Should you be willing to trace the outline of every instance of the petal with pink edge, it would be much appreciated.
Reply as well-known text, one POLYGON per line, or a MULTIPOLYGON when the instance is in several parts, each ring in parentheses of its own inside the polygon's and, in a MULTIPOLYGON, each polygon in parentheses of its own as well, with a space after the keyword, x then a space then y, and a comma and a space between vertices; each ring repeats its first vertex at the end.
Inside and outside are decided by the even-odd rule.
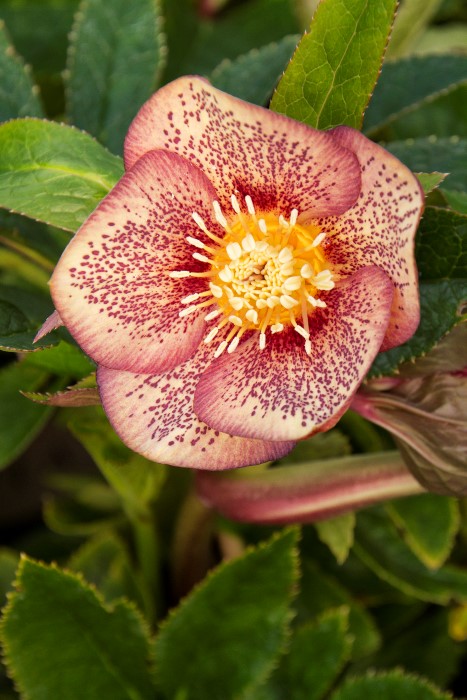
POLYGON ((64 323, 85 352, 98 363, 112 368, 136 372, 163 372, 175 366, 193 354, 202 336, 204 320, 200 311, 185 318, 179 318, 180 299, 205 288, 205 282, 197 278, 173 279, 168 274, 174 270, 201 270, 207 267, 205 263, 194 260, 192 254, 193 249, 184 239, 188 235, 203 239, 203 235, 191 215, 195 210, 211 224, 212 202, 216 195, 211 184, 199 169, 178 155, 160 151, 153 151, 145 155, 120 181, 83 225, 66 249, 52 277, 51 290, 55 305, 64 323))
POLYGON ((356 153, 362 165, 362 191, 356 204, 341 217, 321 222, 323 229, 331 234, 326 252, 328 258, 344 274, 349 274, 362 266, 374 264, 385 270, 393 282, 395 290, 390 322, 381 349, 386 350, 401 344, 412 336, 419 323, 419 304, 418 279, 414 251, 414 240, 419 220, 423 210, 424 196, 419 182, 410 170, 388 152, 356 131, 348 127, 338 127, 330 132, 336 140, 356 153))
POLYGON ((99 367, 96 375, 104 409, 115 430, 123 441, 133 450, 152 460, 177 466, 213 470, 229 469, 278 459, 288 453, 294 446, 294 442, 273 442, 235 437, 216 431, 198 419, 192 408, 194 390, 200 374, 212 356, 212 348, 203 344, 192 358, 168 373, 160 375, 133 374, 99 367))
POLYGON ((340 144, 328 133, 317 130, 266 109, 249 104, 218 90, 201 78, 190 76, 178 79, 160 89, 141 109, 131 125, 125 141, 125 164, 128 169, 145 153, 151 149, 160 148, 179 153, 202 169, 214 185, 223 206, 229 206, 229 198, 234 192, 241 197, 250 195, 257 208, 263 211, 275 210, 287 216, 294 207, 299 210, 302 222, 312 216, 338 215, 354 204, 360 191, 360 166, 354 154, 340 144))
POLYGON ((360 270, 326 295, 327 309, 317 309, 310 319, 311 357, 305 353, 303 340, 292 328, 272 336, 268 335, 265 350, 259 351, 257 333, 246 341, 231 356, 223 355, 212 363, 200 378, 195 394, 194 409, 199 418, 218 430, 250 438, 282 440, 297 440, 332 427, 349 405, 353 395, 362 381, 380 347, 388 323, 394 287, 385 272, 376 267, 367 267, 360 270))

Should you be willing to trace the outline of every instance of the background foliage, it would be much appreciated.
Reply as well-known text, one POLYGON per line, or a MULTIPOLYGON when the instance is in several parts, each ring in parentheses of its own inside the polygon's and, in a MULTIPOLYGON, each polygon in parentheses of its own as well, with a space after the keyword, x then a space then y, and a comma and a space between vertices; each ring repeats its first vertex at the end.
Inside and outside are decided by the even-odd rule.
MULTIPOLYGON (((467 508, 464 500, 424 494, 299 528, 284 529, 235 523, 214 513, 196 498, 192 473, 151 463, 122 446, 94 401, 94 367, 62 328, 33 345, 34 335, 53 309, 46 282, 67 241, 123 172, 121 157, 124 134, 139 108, 157 87, 182 74, 199 73, 230 93, 324 129, 343 123, 360 128, 420 174, 428 201, 417 239, 422 305, 421 327, 408 343, 376 358, 372 376, 393 374, 402 363, 422 357, 464 318, 466 297, 467 177, 466 173, 467 13, 461 0, 402 0, 379 81, 375 87, 396 9, 396 0, 322 0, 311 22, 316 3, 303 0, 131 0, 0 0, 0 439, 0 496, 0 602, 5 603, 0 630, 5 662, 0 674, 0 699, 61 700, 146 700, 265 699, 354 700, 363 698, 436 700, 467 695, 467 508), (69 386, 83 407, 63 408, 70 399, 69 386)), ((313 470, 322 460, 395 449, 390 434, 349 412, 332 432, 301 444, 280 466, 299 464, 313 470)))

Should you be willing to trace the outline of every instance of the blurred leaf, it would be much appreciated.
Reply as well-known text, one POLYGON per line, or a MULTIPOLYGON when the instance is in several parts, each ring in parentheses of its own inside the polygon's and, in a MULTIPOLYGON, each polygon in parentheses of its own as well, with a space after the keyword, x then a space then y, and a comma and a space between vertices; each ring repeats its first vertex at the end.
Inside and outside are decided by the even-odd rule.
POLYGON ((349 633, 355 638, 351 653, 353 660, 365 657, 378 649, 381 643, 381 638, 378 630, 368 610, 359 602, 353 598, 349 591, 345 589, 340 581, 321 571, 315 561, 305 558, 302 562, 302 580, 299 595, 296 602, 299 624, 314 618, 330 609, 345 606, 349 611, 349 633))
POLYGON ((0 286, 0 349, 10 351, 31 351, 58 343, 60 339, 58 333, 53 333, 44 338, 36 344, 32 344, 34 337, 45 318, 50 314, 53 308, 50 299, 36 290, 28 290, 10 286, 5 284, 0 286))
POLYGON ((124 522, 124 517, 120 510, 116 509, 112 512, 101 510, 79 502, 74 499, 60 496, 54 496, 45 499, 43 509, 43 519, 49 529, 58 534, 74 536, 87 536, 106 531, 124 522))
POLYGON ((4 22, 0 19, 0 122, 19 117, 32 116, 43 117, 43 110, 38 95, 38 90, 31 77, 30 70, 16 54, 6 31, 4 22))
POLYGON ((168 59, 162 79, 163 84, 185 73, 183 67, 188 56, 190 56, 199 31, 200 18, 198 14, 197 0, 162 0, 162 14, 164 18, 164 31, 166 35, 168 59))
POLYGON ((160 12, 157 0, 114 0, 110 3, 99 0, 84 0, 77 15, 70 42, 67 79, 68 117, 72 124, 93 134, 113 152, 120 154, 123 149, 123 140, 130 124, 140 107, 151 95, 155 88, 162 69, 165 53, 165 41, 162 33, 160 12))
POLYGON ((428 172, 437 171, 449 174, 444 183, 447 189, 462 190, 467 191, 467 171, 465 164, 467 157, 467 139, 461 139, 457 137, 447 138, 438 138, 434 137, 411 139, 404 141, 393 141, 386 144, 386 148, 415 172, 428 172))
POLYGON ((441 497, 433 494, 423 494, 418 496, 392 501, 386 505, 386 509, 393 522, 402 533, 403 538, 412 551, 428 568, 437 569, 447 560, 452 550, 455 538, 459 528, 460 520, 458 505, 454 499, 441 497))
POLYGON ((143 610, 141 595, 133 566, 124 542, 111 531, 99 534, 90 539, 77 550, 73 554, 68 563, 68 567, 72 570, 83 575, 87 582, 95 585, 108 604, 118 598, 125 597, 133 601, 143 610))
POLYGON ((404 0, 397 14, 391 39, 388 49, 388 56, 392 57, 404 55, 412 48, 413 44, 430 22, 435 15, 441 4, 442 0, 404 0))
POLYGON ((80 379, 88 375, 95 370, 95 365, 77 346, 61 341, 55 347, 42 350, 32 353, 28 358, 29 365, 45 369, 50 373, 75 379, 80 379))
POLYGON ((47 378, 47 374, 37 368, 27 366, 24 362, 8 364, 0 370, 0 469, 6 466, 14 459, 32 442, 47 420, 51 411, 50 407, 38 406, 21 395, 20 390, 29 390, 33 391, 39 389, 47 378))
POLYGON ((122 443, 111 427, 101 407, 89 407, 78 411, 69 426, 70 430, 83 445, 95 461, 104 476, 117 492, 125 504, 130 505, 135 512, 141 512, 156 498, 163 485, 167 471, 164 466, 148 460, 142 456, 133 452, 122 443))
POLYGON ((88 135, 76 129, 56 123, 33 119, 21 119, 0 126, 0 206, 74 232, 121 176, 123 172, 121 160, 107 151, 88 135))
POLYGON ((423 356, 437 344, 441 338, 460 322, 466 312, 465 303, 467 296, 467 279, 454 279, 452 280, 429 281, 420 284, 421 319, 418 329, 409 341, 398 347, 377 355, 368 376, 387 376, 393 374, 401 363, 423 356))
POLYGON ((296 700, 320 700, 325 697, 338 677, 349 658, 352 646, 352 638, 348 633, 348 608, 328 611, 320 616, 315 622, 301 627, 295 630, 287 653, 281 660, 268 685, 274 689, 276 698, 292 698, 296 700))
POLYGON ((446 605, 452 600, 463 602, 467 600, 467 571, 451 565, 447 565, 435 571, 426 568, 399 537, 392 523, 380 512, 374 510, 360 513, 357 519, 356 540, 353 550, 369 568, 385 581, 406 594, 425 601, 446 605))
POLYGON ((467 215, 467 193, 463 192, 458 192, 454 190, 448 190, 443 188, 442 193, 443 196, 451 208, 459 213, 467 215))
POLYGON ((3 607, 7 600, 7 595, 12 589, 19 558, 19 554, 13 550, 2 547, 0 550, 0 608, 3 607))
MULTIPOLYGON (((461 669, 461 661, 465 651, 461 645, 457 644, 447 635, 448 623, 448 610, 434 606, 424 608, 410 620, 408 614, 406 625, 395 634, 386 637, 385 643, 377 653, 368 660, 368 665, 379 670, 403 667, 406 671, 424 676, 443 687, 449 686, 455 678, 461 669), (422 648, 424 653, 419 653, 422 648)), ((397 611, 392 607, 392 615, 397 616, 397 611)), ((414 608, 413 604, 406 605, 405 609, 414 608)))
POLYGON ((183 52, 183 60, 178 70, 178 75, 185 73, 195 73, 208 76, 223 59, 233 59, 253 49, 281 40, 284 36, 297 33, 300 29, 296 18, 292 0, 250 0, 227 9, 217 19, 205 19, 195 25, 190 48, 189 37, 183 52))
POLYGON ((361 126, 363 115, 378 77, 392 24, 397 3, 392 0, 381 0, 377 3, 369 3, 365 0, 324 0, 318 5, 309 31, 302 39, 292 60, 278 86, 271 102, 271 109, 320 129, 324 129, 343 124, 357 128, 361 126))
POLYGON ((425 137, 447 138, 453 135, 463 138, 467 138, 467 126, 465 118, 465 106, 467 98, 467 80, 465 79, 434 95, 428 97, 407 110, 397 115, 377 132, 378 138, 389 141, 403 139, 425 137))
POLYGON ((38 263, 51 271, 70 239, 70 233, 53 228, 19 215, 13 214, 4 210, 0 210, 0 241, 9 246, 36 254, 38 263))
POLYGON ((412 676, 406 675, 401 671, 397 670, 389 673, 371 674, 366 677, 348 680, 331 696, 330 700, 362 700, 362 698, 376 698, 383 700, 451 700, 451 696, 437 689, 428 681, 412 676))
POLYGON ((467 279, 467 215, 463 215, 444 209, 433 207, 427 207, 419 227, 416 240, 416 257, 420 275, 420 279, 424 281, 431 280, 460 278, 467 279))
POLYGON ((162 626, 155 642, 155 651, 158 682, 167 697, 188 697, 192 700, 205 700, 210 697, 234 698, 253 690, 272 668, 284 645, 287 627, 291 614, 289 607, 297 577, 296 530, 286 530, 243 556, 219 567, 185 599, 162 626))
POLYGON ((426 100, 432 101, 444 91, 450 89, 461 81, 467 80, 467 56, 457 55, 441 55, 437 56, 413 56, 397 61, 385 63, 382 69, 381 75, 365 115, 364 122, 364 130, 366 134, 372 137, 382 132, 384 137, 386 127, 398 119, 405 119, 408 113, 421 108, 426 100))
POLYGON ((316 522, 315 525, 320 540, 327 545, 340 565, 346 560, 354 540, 354 531, 356 520, 354 512, 350 512, 331 519, 316 522))
POLYGON ((277 464, 299 464, 305 462, 310 462, 316 460, 329 459, 342 456, 350 455, 352 450, 348 438, 339 430, 332 430, 325 433, 316 434, 312 438, 299 441, 293 449, 288 455, 277 462, 277 464))
POLYGON ((467 604, 461 605, 452 608, 449 612, 449 633, 451 638, 457 642, 462 642, 467 641, 467 604))
POLYGON ((252 49, 249 53, 244 54, 233 60, 227 59, 223 60, 210 75, 210 82, 217 88, 251 103, 263 106, 267 104, 300 39, 299 35, 290 35, 275 43, 269 44, 258 49, 252 49))
POLYGON ((463 23, 448 23, 450 24, 433 26, 427 29, 423 34, 414 44, 413 48, 417 54, 434 53, 457 52, 465 51, 467 44, 467 26, 463 23))
POLYGON ((106 697, 115 700, 154 700, 155 692, 148 669, 149 651, 148 634, 142 620, 130 604, 120 601, 111 607, 105 606, 95 592, 75 575, 24 558, 19 568, 16 584, 17 591, 8 604, 1 628, 7 666, 22 694, 34 700, 78 698, 85 688, 86 700, 101 700, 106 697))

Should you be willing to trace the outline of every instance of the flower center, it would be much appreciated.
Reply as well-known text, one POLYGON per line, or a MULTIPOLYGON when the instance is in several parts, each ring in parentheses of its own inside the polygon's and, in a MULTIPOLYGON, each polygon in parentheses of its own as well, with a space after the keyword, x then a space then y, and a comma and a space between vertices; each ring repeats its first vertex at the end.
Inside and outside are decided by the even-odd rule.
POLYGON ((298 222, 298 211, 293 208, 288 220, 281 214, 265 213, 259 217, 250 196, 245 196, 246 212, 242 211, 236 195, 231 196, 233 216, 227 221, 218 202, 213 202, 215 218, 225 231, 223 239, 209 231, 199 214, 193 212, 193 218, 203 233, 212 241, 211 245, 189 236, 186 242, 200 250, 193 253, 194 258, 211 266, 208 272, 193 272, 178 270, 169 273, 173 278, 204 277, 209 282, 206 291, 189 295, 180 301, 186 307, 178 314, 183 317, 201 308, 215 307, 205 317, 206 322, 221 317, 204 338, 204 343, 211 343, 222 328, 229 324, 230 328, 227 336, 218 346, 214 354, 217 358, 225 350, 233 353, 245 331, 259 331, 259 349, 265 349, 268 329, 271 334, 280 332, 290 325, 304 338, 306 354, 312 353, 308 317, 316 307, 326 307, 326 303, 319 297, 320 293, 331 290, 335 285, 331 271, 327 266, 322 245, 327 235, 314 225, 301 226, 298 222))

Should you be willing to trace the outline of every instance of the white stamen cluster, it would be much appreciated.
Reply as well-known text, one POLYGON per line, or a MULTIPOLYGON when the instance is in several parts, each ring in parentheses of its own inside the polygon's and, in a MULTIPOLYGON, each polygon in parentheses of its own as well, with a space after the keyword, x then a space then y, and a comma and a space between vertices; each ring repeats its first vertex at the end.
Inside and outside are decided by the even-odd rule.
POLYGON ((282 214, 277 217, 258 218, 251 196, 244 197, 247 213, 243 213, 236 195, 232 195, 231 202, 235 217, 229 222, 217 201, 213 202, 214 218, 226 232, 224 240, 211 232, 200 215, 194 211, 193 218, 198 227, 215 245, 210 245, 190 235, 186 239, 188 244, 197 249, 192 255, 194 259, 210 265, 211 269, 205 272, 178 270, 169 273, 175 280, 190 277, 206 278, 208 283, 205 291, 188 295, 180 301, 185 306, 178 315, 184 317, 200 309, 215 306, 204 318, 208 322, 222 315, 221 320, 208 331, 203 343, 211 343, 220 330, 229 324, 230 328, 226 337, 217 347, 214 353, 216 358, 226 350, 230 354, 236 349, 243 334, 251 330, 259 331, 259 349, 265 349, 268 327, 271 334, 279 333, 290 324, 305 341, 305 351, 311 355, 311 344, 308 317, 311 309, 326 307, 326 303, 316 296, 317 291, 329 291, 334 287, 333 274, 325 266, 324 257, 319 247, 327 237, 324 232, 319 232, 305 248, 289 244, 290 236, 298 225, 298 209, 292 209, 288 221, 282 214))

